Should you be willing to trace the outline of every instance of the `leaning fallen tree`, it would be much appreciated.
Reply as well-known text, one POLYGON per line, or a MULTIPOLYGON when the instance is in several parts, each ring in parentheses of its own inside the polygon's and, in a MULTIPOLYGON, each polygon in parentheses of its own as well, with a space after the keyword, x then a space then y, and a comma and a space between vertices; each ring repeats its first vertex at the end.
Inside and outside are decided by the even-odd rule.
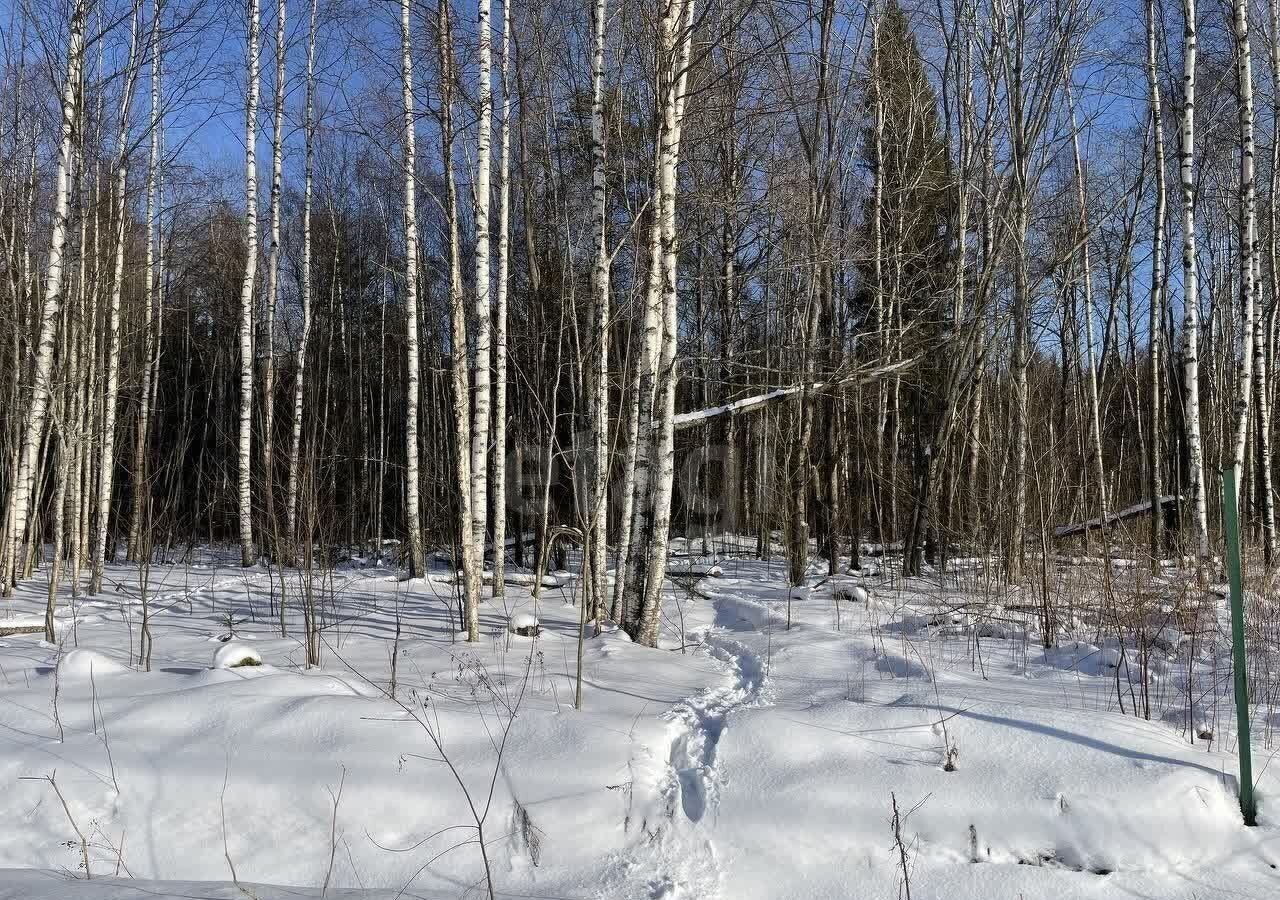
MULTIPOLYGON (((734 416, 758 411, 788 399, 799 399, 805 390, 806 384, 798 384, 772 390, 765 393, 747 397, 725 404, 679 414, 674 417, 674 429, 681 430, 700 425, 712 419, 727 415, 734 416)), ((885 376, 911 367, 918 361, 912 358, 881 366, 860 368, 849 374, 823 382, 813 382, 809 387, 815 395, 838 387, 873 382, 885 376)))

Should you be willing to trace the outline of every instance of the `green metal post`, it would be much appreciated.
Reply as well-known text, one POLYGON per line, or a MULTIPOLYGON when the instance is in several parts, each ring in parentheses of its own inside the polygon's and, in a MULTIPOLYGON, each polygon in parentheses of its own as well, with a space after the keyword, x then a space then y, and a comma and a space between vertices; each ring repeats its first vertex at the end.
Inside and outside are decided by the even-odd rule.
POLYGON ((1239 763, 1239 801, 1245 824, 1251 826, 1256 825, 1256 805, 1253 790, 1244 633, 1244 622, 1241 559, 1237 507, 1237 470, 1232 466, 1223 471, 1223 504, 1226 536, 1233 644, 1234 691, 1237 716, 1239 763))

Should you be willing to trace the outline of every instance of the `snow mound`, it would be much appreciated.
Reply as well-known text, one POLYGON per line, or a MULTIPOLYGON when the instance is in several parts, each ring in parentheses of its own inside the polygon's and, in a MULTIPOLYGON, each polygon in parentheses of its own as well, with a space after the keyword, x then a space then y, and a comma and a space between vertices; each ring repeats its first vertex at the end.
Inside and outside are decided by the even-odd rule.
POLYGON ((895 653, 883 653, 876 658, 875 667, 877 671, 887 674, 894 678, 914 678, 927 681, 931 680, 930 674, 926 668, 917 662, 895 653))
POLYGON ((1097 645, 1081 640, 1061 642, 1058 646, 1044 650, 1044 659, 1047 664, 1057 668, 1075 671, 1088 675, 1098 675, 1106 673, 1101 651, 1097 645))
POLYGON ((232 641, 219 648, 215 653, 212 668, 225 669, 249 666, 259 666, 263 664, 262 658, 258 651, 244 644, 232 641))
POLYGON ((61 657, 57 665, 59 678, 86 678, 128 672, 128 667, 100 652, 84 648, 72 650, 61 657))
POLYGON ((539 619, 534 613, 527 611, 521 611, 513 614, 510 619, 509 629, 512 633, 528 637, 535 637, 539 632, 539 619))
POLYGON ((980 638, 1011 639, 1024 640, 1028 637, 1025 629, 1013 627, 1000 622, 987 620, 976 623, 973 629, 976 636, 980 638))

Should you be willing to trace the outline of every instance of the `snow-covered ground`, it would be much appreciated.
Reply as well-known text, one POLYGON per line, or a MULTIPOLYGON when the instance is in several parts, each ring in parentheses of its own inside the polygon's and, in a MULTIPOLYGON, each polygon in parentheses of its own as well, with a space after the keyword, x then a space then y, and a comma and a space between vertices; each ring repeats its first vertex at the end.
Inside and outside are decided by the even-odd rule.
MULTIPOLYGON (((1172 633, 1161 659, 1148 662, 1159 685, 1150 720, 1119 710, 1117 688, 1137 661, 1116 643, 1066 641, 1043 651, 1013 606, 973 613, 960 586, 944 589, 874 574, 822 579, 789 597, 782 564, 740 559, 696 560, 687 567, 707 577, 676 579, 665 613, 662 649, 642 648, 611 628, 584 641, 582 711, 574 710, 579 624, 574 579, 544 589, 536 609, 526 577, 483 606, 481 643, 461 642, 447 576, 404 581, 392 569, 343 567, 314 589, 321 621, 320 666, 306 669, 298 574, 284 577, 286 638, 279 635, 280 578, 264 569, 241 570, 209 551, 196 564, 152 568, 152 671, 137 666, 140 625, 137 569, 111 568, 111 591, 92 601, 60 597, 58 645, 29 633, 0 639, 0 900, 101 900, 109 898, 487 897, 486 863, 498 896, 529 898, 894 898, 907 865, 912 898, 1280 897, 1280 832, 1274 812, 1280 777, 1259 730, 1254 762, 1261 808, 1259 828, 1244 828, 1237 804, 1229 700, 1214 699, 1195 725, 1219 730, 1217 741, 1191 743, 1177 711, 1188 677, 1195 685, 1221 647, 1192 651, 1172 633), (510 633, 537 621, 537 638, 510 633), (897 802, 901 847, 890 828, 897 802)), ((31 583, 0 617, 41 622, 44 586, 31 583)))

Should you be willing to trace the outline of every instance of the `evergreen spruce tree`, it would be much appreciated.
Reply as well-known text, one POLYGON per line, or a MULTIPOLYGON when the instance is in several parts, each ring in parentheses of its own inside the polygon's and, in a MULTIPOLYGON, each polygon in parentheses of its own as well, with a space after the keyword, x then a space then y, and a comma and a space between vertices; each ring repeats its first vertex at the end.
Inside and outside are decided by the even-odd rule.
MULTIPOLYGON (((911 435, 913 512, 905 535, 893 534, 892 538, 906 537, 908 571, 918 572, 926 544, 933 553, 927 510, 933 456, 941 449, 931 445, 940 409, 946 342, 953 331, 950 319, 952 242, 963 237, 951 234, 953 206, 952 170, 937 98, 907 18, 896 0, 890 0, 882 12, 864 94, 869 125, 861 150, 868 173, 880 182, 866 202, 860 268, 859 312, 874 337, 874 351, 883 359, 919 358, 910 380, 902 384, 900 401, 891 401, 899 392, 895 386, 880 419, 896 415, 900 426, 886 429, 891 441, 903 433, 911 435)), ((895 466, 883 471, 882 492, 892 490, 895 466)), ((890 445, 891 460, 898 457, 890 445)))

